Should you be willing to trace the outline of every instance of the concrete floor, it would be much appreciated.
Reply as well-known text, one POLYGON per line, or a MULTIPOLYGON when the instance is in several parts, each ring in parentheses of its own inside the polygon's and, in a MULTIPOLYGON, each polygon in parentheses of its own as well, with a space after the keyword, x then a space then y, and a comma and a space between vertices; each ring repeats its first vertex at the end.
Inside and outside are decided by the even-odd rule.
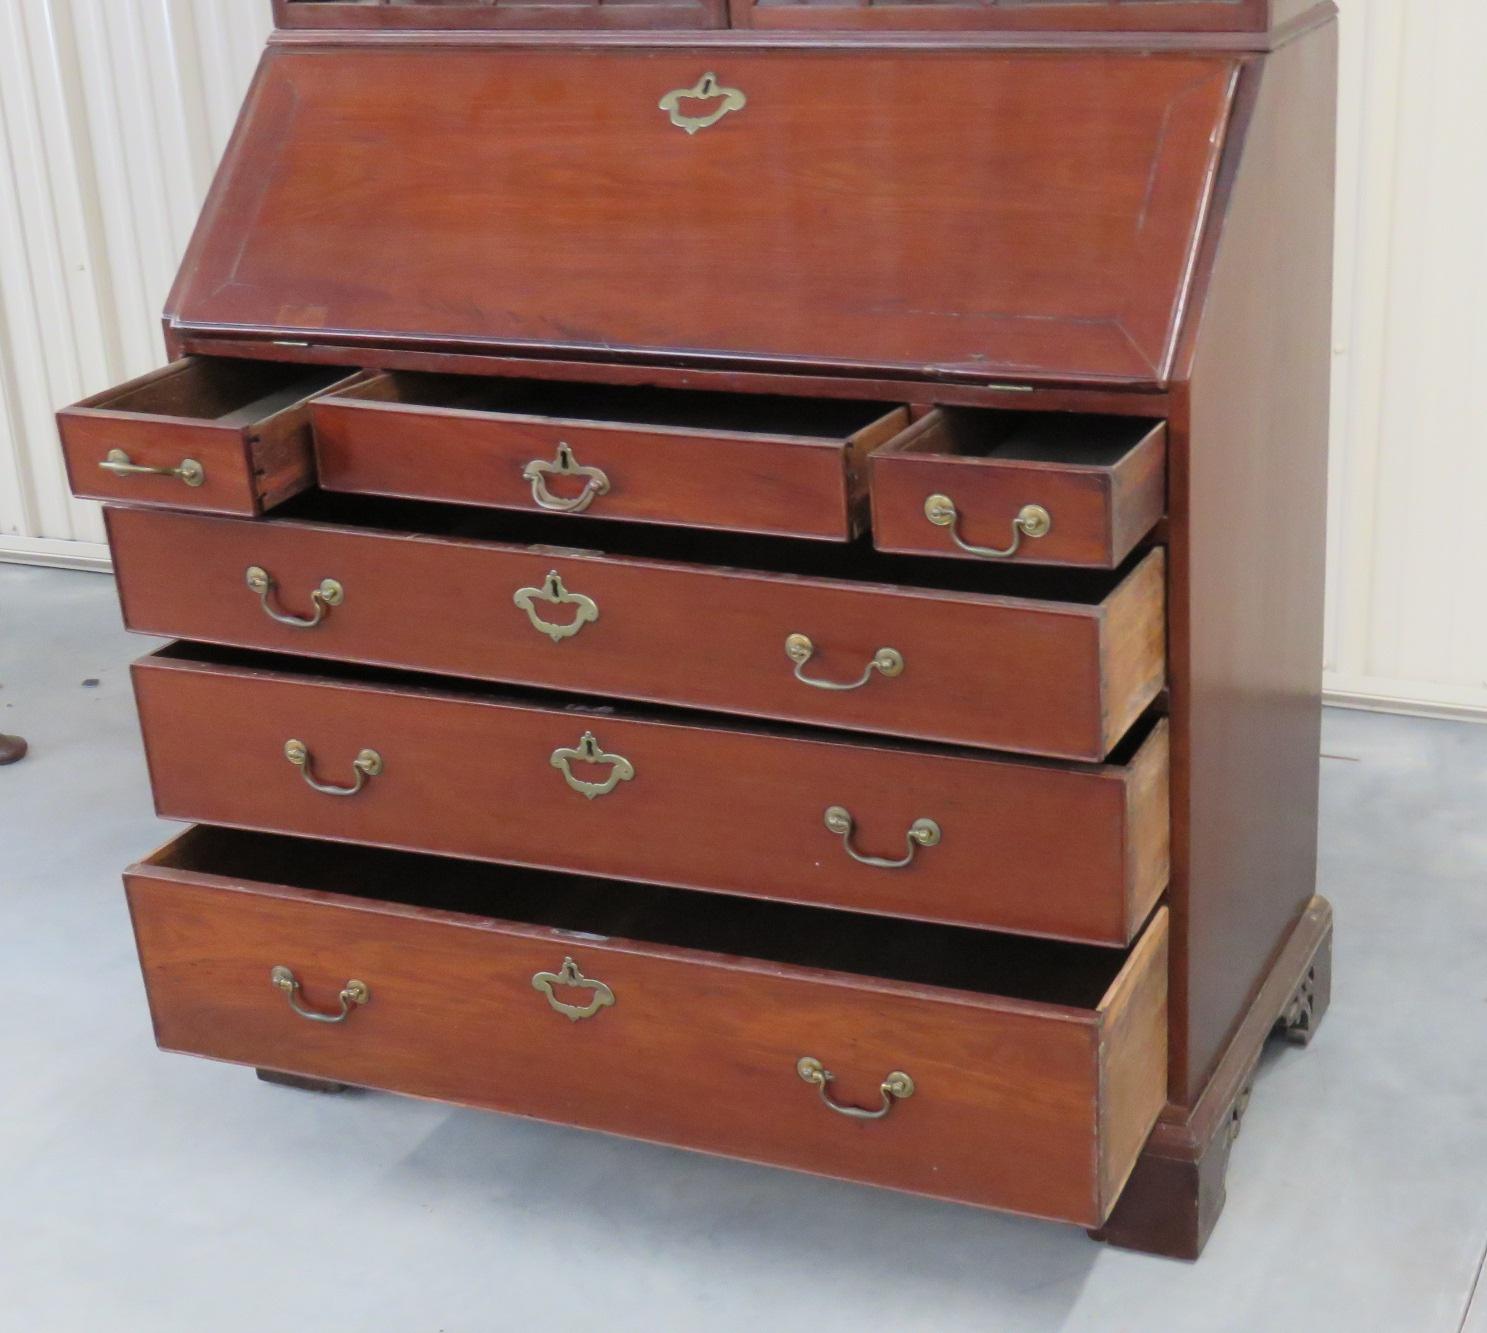
POLYGON ((0 565, 0 730, 26 734, 33 754, 0 774, 0 926, 5 974, 0 1007, 0 1332, 235 1333, 299 1327, 354 1333, 624 1333, 629 1330, 994 1330, 998 1333, 1269 1333, 1487 1333, 1487 1288, 1472 1305, 1487 1228, 1487 727, 1332 711, 1326 719, 1321 887, 1337 907, 1336 989, 1331 1012, 1310 1049, 1269 1048, 1230 1170, 1228 1208, 1202 1262, 1189 1266, 1103 1249, 1076 1231, 532 1123, 368 1093, 326 1098, 259 1084, 250 1071, 154 1051, 118 871, 173 831, 152 816, 125 668, 149 643, 123 634, 108 578, 0 565))

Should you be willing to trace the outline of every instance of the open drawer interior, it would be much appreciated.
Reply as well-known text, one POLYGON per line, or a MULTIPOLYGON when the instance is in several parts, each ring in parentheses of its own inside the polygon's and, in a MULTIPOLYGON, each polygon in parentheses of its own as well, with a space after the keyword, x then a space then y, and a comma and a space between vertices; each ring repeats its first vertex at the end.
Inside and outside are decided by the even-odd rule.
POLYGON ((252 427, 345 379, 348 372, 339 368, 222 358, 193 358, 177 363, 165 371, 125 385, 89 400, 88 406, 135 416, 189 420, 232 428, 252 427))
POLYGON ((874 543, 882 550, 996 561, 1114 567, 1149 533, 1165 511, 1165 424, 1140 417, 938 408, 876 451, 871 460, 874 543))
POLYGON ((1126 965, 1126 951, 764 901, 746 901, 624 882, 420 854, 199 825, 182 834, 143 863, 145 868, 167 868, 240 882, 282 886, 419 909, 518 923, 595 940, 620 939, 796 967, 803 967, 1089 1010, 1098 1009, 1126 965))
POLYGON ((125 875, 157 1040, 162 1047, 292 1073, 431 1097, 1093 1226, 1107 1218, 1165 1098, 1167 918, 1160 908, 1130 951, 1051 945, 804 909, 733 905, 644 887, 198 828, 125 875), (833 1113, 844 1106, 880 1108, 866 1120, 833 1113))
POLYGON ((666 429, 792 438, 845 439, 889 414, 892 409, 884 404, 804 397, 743 394, 481 376, 444 375, 413 372, 382 373, 336 393, 329 402, 384 403, 434 411, 452 411, 547 419, 578 424, 645 425, 666 429))
POLYGON ((313 461, 310 445, 308 399, 352 375, 347 369, 228 358, 187 358, 61 410, 58 421, 73 491, 80 496, 255 517, 313 484, 313 461))

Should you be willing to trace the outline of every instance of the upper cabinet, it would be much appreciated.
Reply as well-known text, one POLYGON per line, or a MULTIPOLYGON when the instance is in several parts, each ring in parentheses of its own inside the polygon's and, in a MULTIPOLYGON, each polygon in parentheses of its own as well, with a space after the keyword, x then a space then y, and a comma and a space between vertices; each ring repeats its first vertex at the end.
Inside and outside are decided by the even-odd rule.
POLYGON ((728 27, 727 0, 274 0, 275 21, 280 28, 335 30, 380 29, 403 30, 665 30, 712 29, 728 27))
POLYGON ((1155 32, 1228 33, 1263 32, 1288 21, 1314 5, 1317 0, 274 0, 276 19, 281 28, 340 29, 699 29, 728 27, 782 29, 953 29, 1064 32, 1155 32))

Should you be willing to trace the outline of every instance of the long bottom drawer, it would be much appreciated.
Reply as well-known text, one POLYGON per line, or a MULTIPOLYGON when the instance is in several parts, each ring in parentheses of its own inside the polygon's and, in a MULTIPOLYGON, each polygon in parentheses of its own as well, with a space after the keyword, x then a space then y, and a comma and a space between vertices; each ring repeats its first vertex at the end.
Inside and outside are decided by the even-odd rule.
POLYGON ((125 874, 158 1043, 163 1047, 293 1073, 484 1107, 1095 1227, 1105 1220, 1165 1099, 1167 916, 1162 909, 1128 953, 520 870, 199 826, 125 874))

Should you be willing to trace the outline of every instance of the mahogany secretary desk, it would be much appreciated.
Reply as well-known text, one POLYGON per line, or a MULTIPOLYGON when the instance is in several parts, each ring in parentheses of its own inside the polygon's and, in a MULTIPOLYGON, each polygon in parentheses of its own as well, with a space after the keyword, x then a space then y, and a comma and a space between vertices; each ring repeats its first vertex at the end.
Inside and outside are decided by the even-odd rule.
POLYGON ((159 1045, 245 1064, 282 1083, 382 1087, 1080 1224, 1111 1243, 1196 1258, 1222 1206, 1229 1147, 1266 1036, 1307 1040, 1329 1002, 1331 909, 1314 895, 1335 64, 1334 6, 1305 0, 1011 0, 817 3, 813 0, 278 0, 272 37, 166 308, 171 365, 59 414, 74 491, 104 500, 126 624, 177 641, 134 667, 156 808, 194 826, 125 875, 159 1045))

